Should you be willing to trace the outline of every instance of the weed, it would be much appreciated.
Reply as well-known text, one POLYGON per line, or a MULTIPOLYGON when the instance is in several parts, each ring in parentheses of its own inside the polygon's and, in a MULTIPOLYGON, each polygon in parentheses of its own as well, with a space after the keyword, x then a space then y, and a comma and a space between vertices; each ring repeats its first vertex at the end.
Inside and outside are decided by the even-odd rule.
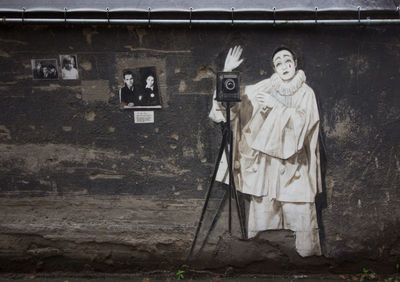
POLYGON ((377 274, 374 271, 364 268, 363 267, 362 272, 360 275, 360 281, 369 280, 373 280, 377 278, 377 274))
POLYGON ((184 278, 184 275, 183 275, 185 271, 181 270, 178 270, 176 274, 177 275, 177 279, 180 280, 184 278))

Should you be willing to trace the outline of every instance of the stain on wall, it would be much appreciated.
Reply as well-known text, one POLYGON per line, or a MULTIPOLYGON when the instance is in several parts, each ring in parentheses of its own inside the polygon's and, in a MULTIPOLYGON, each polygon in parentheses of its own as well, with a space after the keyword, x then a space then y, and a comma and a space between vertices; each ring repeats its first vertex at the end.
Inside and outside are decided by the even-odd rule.
POLYGON ((110 98, 111 94, 110 96, 109 82, 106 80, 87 80, 81 82, 82 90, 82 98, 85 102, 89 102, 102 101, 107 102, 110 98))
POLYGON ((374 27, 252 28, 163 28, 139 29, 123 26, 24 26, 1 26, 0 79, 0 219, 0 254, 1 270, 66 270, 78 262, 87 268, 102 271, 120 269, 168 268, 182 263, 188 253, 213 168, 221 136, 219 127, 208 119, 216 73, 222 69, 226 50, 235 44, 243 45, 245 62, 239 69, 243 85, 249 85, 272 75, 270 56, 277 46, 286 45, 294 49, 299 57, 299 68, 305 70, 308 84, 314 89, 319 101, 325 147, 324 160, 324 194, 317 200, 323 258, 304 262, 292 252, 294 242, 293 235, 288 231, 263 233, 255 239, 245 242, 226 235, 226 209, 221 216, 209 242, 195 266, 220 269, 232 264, 242 271, 274 272, 278 269, 309 269, 342 270, 352 266, 367 266, 370 259, 387 263, 398 260, 400 253, 400 204, 399 200, 400 172, 400 98, 398 91, 400 57, 399 26, 374 27), (157 66, 163 110, 155 110, 155 124, 135 124, 133 112, 119 110, 118 90, 122 85, 121 71, 127 66, 157 66), (77 54, 79 80, 33 81, 30 62, 31 58, 58 58, 60 54, 77 54))

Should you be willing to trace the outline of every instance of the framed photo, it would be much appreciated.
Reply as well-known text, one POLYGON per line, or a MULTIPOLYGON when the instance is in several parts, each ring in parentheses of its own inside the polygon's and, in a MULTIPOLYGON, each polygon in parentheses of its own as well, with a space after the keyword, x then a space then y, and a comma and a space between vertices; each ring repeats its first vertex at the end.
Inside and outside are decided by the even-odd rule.
POLYGON ((74 80, 79 79, 78 68, 77 59, 77 55, 60 55, 61 73, 63 81, 64 80, 74 80))
POLYGON ((36 80, 56 80, 59 78, 58 73, 58 68, 57 59, 32 59, 31 62, 33 79, 36 80))
POLYGON ((161 102, 156 71, 156 69, 153 65, 152 67, 145 67, 129 69, 124 69, 122 75, 124 86, 120 88, 119 93, 119 98, 121 106, 125 109, 154 109, 161 108, 161 102))

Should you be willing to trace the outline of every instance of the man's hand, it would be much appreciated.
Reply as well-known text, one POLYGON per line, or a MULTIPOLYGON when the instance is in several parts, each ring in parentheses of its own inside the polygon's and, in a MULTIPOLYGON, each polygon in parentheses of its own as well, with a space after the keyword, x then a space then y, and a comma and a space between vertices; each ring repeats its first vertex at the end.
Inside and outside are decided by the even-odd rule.
POLYGON ((224 68, 223 72, 228 72, 232 71, 240 65, 243 61, 243 59, 240 59, 240 57, 242 53, 243 50, 241 46, 236 46, 232 49, 233 48, 230 48, 225 61, 224 68))
POLYGON ((261 106, 265 108, 265 107, 272 108, 276 106, 279 102, 270 94, 265 92, 261 92, 256 95, 256 100, 261 106))

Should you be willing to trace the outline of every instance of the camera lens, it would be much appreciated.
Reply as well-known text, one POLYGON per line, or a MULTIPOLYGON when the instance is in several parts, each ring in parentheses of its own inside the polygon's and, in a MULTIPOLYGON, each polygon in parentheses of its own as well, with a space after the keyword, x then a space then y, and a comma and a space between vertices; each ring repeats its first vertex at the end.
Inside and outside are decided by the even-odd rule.
POLYGON ((225 88, 228 90, 230 90, 230 91, 235 89, 236 85, 234 80, 232 79, 226 79, 224 83, 225 88))

